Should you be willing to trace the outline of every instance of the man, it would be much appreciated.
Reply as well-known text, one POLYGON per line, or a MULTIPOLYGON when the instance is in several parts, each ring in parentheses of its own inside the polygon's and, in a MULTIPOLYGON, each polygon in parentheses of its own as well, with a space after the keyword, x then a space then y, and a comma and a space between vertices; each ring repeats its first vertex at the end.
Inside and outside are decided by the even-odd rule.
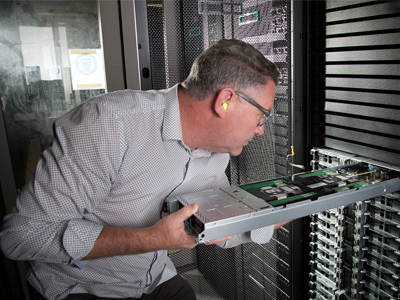
MULTIPOLYGON (((198 210, 198 204, 192 204, 160 220, 160 214, 165 200, 175 196, 229 185, 224 171, 231 155, 238 155, 255 134, 260 135, 264 133, 263 123, 270 117, 275 95, 275 86, 279 74, 275 66, 251 45, 237 40, 221 40, 197 58, 188 77, 182 84, 163 91, 120 91, 103 95, 90 99, 55 122, 54 144, 43 153, 38 163, 35 173, 18 196, 14 210, 5 217, 0 239, 2 250, 10 259, 29 260, 27 276, 32 299, 137 299, 195 299, 193 289, 179 276, 167 255, 169 249, 193 248, 197 245, 194 237, 186 234, 183 222, 198 210)), ((268 242, 275 227, 270 226, 260 230, 214 241, 224 247, 231 247, 247 241, 268 242)))

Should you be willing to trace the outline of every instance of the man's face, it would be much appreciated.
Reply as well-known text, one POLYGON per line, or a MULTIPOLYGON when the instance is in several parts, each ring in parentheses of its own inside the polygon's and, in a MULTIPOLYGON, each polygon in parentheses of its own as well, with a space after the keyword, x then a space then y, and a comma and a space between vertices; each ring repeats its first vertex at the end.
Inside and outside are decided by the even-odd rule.
MULTIPOLYGON (((234 156, 236 156, 240 154, 245 146, 250 142, 255 135, 262 135, 264 132, 264 126, 258 126, 263 117, 264 113, 258 108, 242 99, 237 94, 236 96, 238 101, 228 129, 225 134, 226 136, 224 140, 226 151, 222 152, 227 152, 234 156)), ((268 84, 262 87, 248 89, 242 92, 242 94, 252 99, 269 111, 271 111, 273 107, 273 101, 275 97, 275 85, 272 81, 268 81, 268 84)))

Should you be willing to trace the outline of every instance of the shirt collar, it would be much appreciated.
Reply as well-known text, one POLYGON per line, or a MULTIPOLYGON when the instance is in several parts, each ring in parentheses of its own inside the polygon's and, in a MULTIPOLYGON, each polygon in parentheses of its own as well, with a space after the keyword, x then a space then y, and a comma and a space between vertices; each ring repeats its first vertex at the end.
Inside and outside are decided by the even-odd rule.
POLYGON ((191 157, 194 158, 203 157, 207 157, 211 156, 212 152, 212 151, 200 148, 198 148, 191 151, 191 157))
POLYGON ((172 87, 164 91, 165 97, 164 119, 163 123, 162 134, 164 140, 178 140, 182 141, 182 132, 180 116, 178 97, 178 88, 179 84, 177 84, 172 87))

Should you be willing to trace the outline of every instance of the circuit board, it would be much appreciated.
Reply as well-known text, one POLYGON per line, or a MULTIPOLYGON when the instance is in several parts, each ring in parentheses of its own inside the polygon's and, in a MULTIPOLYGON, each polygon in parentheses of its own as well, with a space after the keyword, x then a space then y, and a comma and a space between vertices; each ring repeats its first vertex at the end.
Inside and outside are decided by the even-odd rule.
POLYGON ((263 200, 267 203, 275 207, 280 205, 308 199, 314 200, 321 196, 361 187, 365 185, 371 184, 388 179, 396 172, 391 172, 385 169, 369 166, 360 162, 359 164, 346 168, 334 169, 332 168, 320 170, 315 172, 296 175, 290 179, 282 179, 239 186, 244 190, 263 200))

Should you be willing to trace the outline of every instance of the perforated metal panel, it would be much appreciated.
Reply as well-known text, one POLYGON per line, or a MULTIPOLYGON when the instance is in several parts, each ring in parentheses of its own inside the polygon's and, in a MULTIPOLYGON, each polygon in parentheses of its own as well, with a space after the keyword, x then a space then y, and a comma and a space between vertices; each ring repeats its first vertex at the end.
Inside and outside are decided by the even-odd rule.
MULTIPOLYGON (((281 73, 280 81, 276 89, 276 97, 274 105, 275 115, 271 122, 266 122, 264 135, 255 137, 238 157, 232 157, 227 173, 232 184, 237 185, 287 175, 289 170, 286 157, 290 151, 292 142, 291 61, 291 2, 282 0, 276 1, 259 0, 239 1, 207 1, 203 0, 167 1, 149 1, 147 7, 152 80, 154 89, 167 88, 185 79, 195 58, 209 46, 223 38, 235 38, 243 40, 255 46, 268 58, 276 63, 281 73)), ((199 300, 206 299, 295 299, 292 280, 293 273, 292 266, 293 246, 292 225, 288 225, 276 231, 270 243, 265 245, 247 244, 231 249, 222 249, 216 246, 199 246, 194 249, 171 252, 170 256, 180 273, 187 278, 195 289, 199 300)))

